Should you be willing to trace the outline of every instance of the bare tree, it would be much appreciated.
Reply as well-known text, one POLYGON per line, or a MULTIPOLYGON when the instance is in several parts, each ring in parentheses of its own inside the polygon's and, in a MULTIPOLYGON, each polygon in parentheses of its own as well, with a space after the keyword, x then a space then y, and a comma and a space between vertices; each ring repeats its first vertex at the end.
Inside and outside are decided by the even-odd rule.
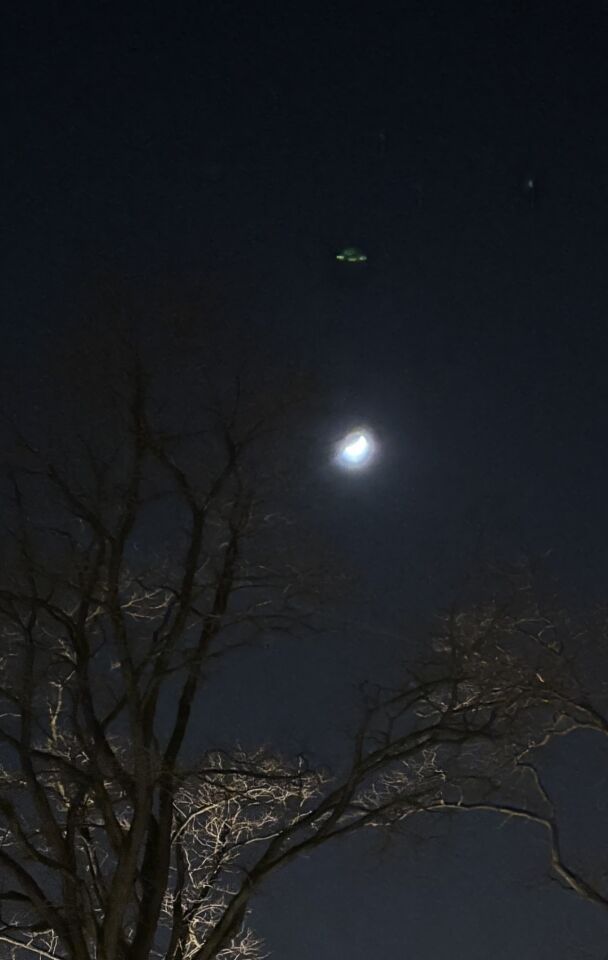
POLYGON ((487 808, 540 823, 549 832, 554 866, 567 884, 586 896, 604 898, 562 863, 551 806, 531 760, 542 743, 579 725, 606 730, 606 720, 584 697, 546 623, 518 586, 508 598, 446 617, 422 668, 410 667, 394 690, 364 686, 362 719, 341 770, 315 769, 304 756, 284 757, 271 748, 226 750, 207 743, 193 760, 186 755, 197 695, 212 664, 273 631, 315 628, 319 585, 286 554, 269 505, 255 487, 272 433, 269 417, 215 409, 204 429, 183 438, 153 425, 142 376, 136 375, 123 442, 98 449, 82 439, 78 464, 59 463, 22 441, 22 460, 9 472, 14 510, 8 525, 0 597, 2 644, 0 703, 0 870, 0 942, 15 958, 26 953, 68 960, 205 960, 261 957, 263 946, 249 923, 252 899, 267 877, 302 853, 363 828, 392 828, 418 815, 487 808))
MULTIPOLYGON (((437 648, 450 658, 457 654, 457 672, 474 674, 473 688, 477 693, 481 676, 503 690, 499 695, 503 704, 509 702, 505 682, 509 678, 514 696, 509 712, 512 723, 507 737, 501 737, 480 764, 466 761, 462 783, 442 797, 438 809, 442 812, 487 812, 534 827, 545 837, 548 846, 550 873, 563 887, 604 909, 608 908, 607 863, 598 845, 599 867, 592 877, 566 860, 557 806, 550 794, 545 775, 544 749, 557 739, 564 740, 575 732, 584 731, 588 737, 608 737, 607 609, 600 607, 588 615, 573 617, 559 605, 557 592, 538 588, 539 565, 526 556, 517 564, 500 568, 500 598, 467 608, 444 614, 436 640, 437 648), (526 682, 537 689, 524 710, 520 710, 519 693, 526 682), (477 664, 471 672, 471 657, 477 664)), ((576 783, 570 784, 570 794, 576 796, 576 783)))

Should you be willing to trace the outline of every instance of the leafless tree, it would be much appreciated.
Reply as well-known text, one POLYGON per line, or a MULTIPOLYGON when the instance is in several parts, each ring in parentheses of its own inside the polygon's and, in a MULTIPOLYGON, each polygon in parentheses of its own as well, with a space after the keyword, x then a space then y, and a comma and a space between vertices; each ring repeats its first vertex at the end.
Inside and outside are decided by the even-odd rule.
POLYGON ((0 941, 7 957, 31 955, 76 960, 206 960, 262 957, 263 945, 250 924, 251 900, 269 876, 302 853, 363 828, 392 829, 420 815, 485 809, 529 820, 547 830, 554 870, 578 893, 606 904, 604 896, 562 862, 556 821, 533 757, 546 740, 582 726, 606 732, 608 725, 600 709, 585 698, 553 627, 517 580, 508 596, 446 615, 422 666, 410 666, 394 689, 362 687, 362 715, 349 756, 336 772, 315 768, 304 756, 284 757, 271 748, 225 750, 206 744, 192 760, 185 749, 198 693, 212 664, 273 631, 313 628, 319 599, 316 583, 284 553, 271 508, 254 486, 264 459, 256 452, 270 436, 269 418, 215 410, 206 427, 183 438, 153 424, 143 377, 136 375, 122 442, 101 452, 83 438, 78 464, 58 463, 25 440, 9 475, 14 512, 7 524, 0 598, 2 646, 0 701, 0 941))

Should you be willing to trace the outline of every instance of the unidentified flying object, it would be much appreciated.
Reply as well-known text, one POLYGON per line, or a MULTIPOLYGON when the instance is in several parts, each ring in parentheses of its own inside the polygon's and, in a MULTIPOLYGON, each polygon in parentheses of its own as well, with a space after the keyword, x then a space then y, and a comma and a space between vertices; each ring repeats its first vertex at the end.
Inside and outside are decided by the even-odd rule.
POLYGON ((356 247, 351 246, 343 248, 336 256, 336 259, 341 262, 356 264, 366 263, 367 259, 367 255, 360 249, 356 247))

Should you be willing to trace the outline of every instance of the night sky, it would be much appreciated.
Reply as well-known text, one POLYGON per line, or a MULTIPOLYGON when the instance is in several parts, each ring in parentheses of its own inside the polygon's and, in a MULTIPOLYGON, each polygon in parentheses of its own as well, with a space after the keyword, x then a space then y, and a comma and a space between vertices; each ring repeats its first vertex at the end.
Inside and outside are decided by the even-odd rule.
MULTIPOLYGON (((365 475, 344 476, 315 461, 297 487, 299 521, 336 548, 365 585, 366 610, 357 609, 358 630, 309 647, 273 645, 248 664, 249 681, 229 700, 208 703, 209 722, 226 738, 251 716, 258 735, 331 752, 348 728, 353 683, 389 671, 478 560, 480 541, 504 555, 517 550, 549 551, 565 592, 587 603, 601 597, 607 573, 608 283, 608 12, 603 2, 465 2, 352 3, 104 2, 14 4, 2 27, 5 102, 2 112, 2 393, 30 422, 41 404, 52 410, 68 341, 103 286, 136 290, 148 304, 170 302, 168 290, 181 292, 163 319, 167 338, 180 338, 179 306, 187 302, 189 323, 210 319, 243 345, 255 343, 269 370, 290 369, 315 377, 336 418, 319 420, 319 434, 328 442, 343 423, 364 421, 378 431, 383 455, 365 475), (349 244, 366 251, 365 265, 338 264, 335 254, 349 244)), ((401 840, 388 850, 363 837, 303 860, 276 878, 256 904, 256 919, 274 957, 297 960, 385 956, 435 960, 465 957, 475 960, 604 960, 608 947, 608 915, 548 881, 544 838, 533 831, 478 816, 443 826, 436 841, 401 840)), ((608 751, 575 736, 553 752, 548 774, 563 811, 566 841, 576 861, 595 867, 596 832, 605 823, 608 751)), ((103 339, 103 321, 89 321, 103 339)))

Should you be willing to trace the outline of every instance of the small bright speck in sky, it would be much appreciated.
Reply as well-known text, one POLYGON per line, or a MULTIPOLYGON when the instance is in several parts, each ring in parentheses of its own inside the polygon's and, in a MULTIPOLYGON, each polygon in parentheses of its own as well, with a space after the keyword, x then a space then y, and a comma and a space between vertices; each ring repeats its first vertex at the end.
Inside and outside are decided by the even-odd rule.
POLYGON ((346 247, 335 256, 337 260, 345 263, 358 264, 365 263, 367 260, 367 256, 363 251, 356 247, 346 247))
POLYGON ((349 432, 339 443, 336 460, 339 465, 348 469, 359 469, 369 465, 374 456, 375 448, 375 443, 371 432, 365 429, 360 429, 349 432))

